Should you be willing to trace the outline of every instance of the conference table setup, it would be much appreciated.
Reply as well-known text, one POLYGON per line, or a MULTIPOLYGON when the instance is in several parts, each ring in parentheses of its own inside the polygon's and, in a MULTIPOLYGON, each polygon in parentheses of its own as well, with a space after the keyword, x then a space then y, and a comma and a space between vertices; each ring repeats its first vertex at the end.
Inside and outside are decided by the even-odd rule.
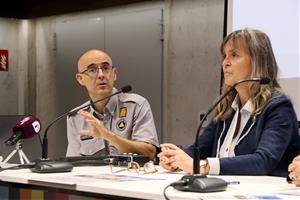
POLYGON ((214 192, 191 192, 181 191, 168 186, 172 183, 177 182, 186 174, 182 171, 174 172, 170 172, 165 170, 159 166, 155 166, 154 170, 148 173, 143 170, 130 170, 126 167, 122 167, 109 165, 104 165, 100 166, 75 166, 70 172, 52 173, 35 173, 30 169, 2 169, 0 173, 0 199, 79 199, 86 196, 90 199, 171 199, 300 199, 300 187, 287 183, 285 178, 280 177, 262 176, 207 176, 208 179, 216 178, 227 183, 224 191, 214 192))
POLYGON ((300 0, 184 0, 101 0, 65 0, 53 1, 22 0, 3 1, 0 7, 0 81, 1 85, 0 116, 0 200, 209 200, 300 200, 300 0))

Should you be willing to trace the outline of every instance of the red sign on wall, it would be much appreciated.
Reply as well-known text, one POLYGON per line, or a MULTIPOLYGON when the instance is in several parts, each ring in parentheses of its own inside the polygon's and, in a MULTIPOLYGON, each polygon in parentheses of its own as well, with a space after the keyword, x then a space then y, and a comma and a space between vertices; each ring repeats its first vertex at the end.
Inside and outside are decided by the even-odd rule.
POLYGON ((4 50, 0 49, 0 71, 8 71, 8 50, 4 50))

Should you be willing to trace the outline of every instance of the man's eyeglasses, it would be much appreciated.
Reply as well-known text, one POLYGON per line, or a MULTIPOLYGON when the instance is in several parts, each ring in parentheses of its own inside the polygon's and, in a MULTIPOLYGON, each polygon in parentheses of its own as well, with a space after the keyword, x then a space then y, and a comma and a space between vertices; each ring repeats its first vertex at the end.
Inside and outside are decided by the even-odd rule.
POLYGON ((110 72, 113 68, 113 66, 107 65, 99 66, 95 64, 90 65, 86 70, 85 70, 81 72, 78 73, 83 74, 85 74, 92 78, 96 78, 99 72, 99 70, 101 70, 103 74, 107 75, 107 74, 111 73, 110 72))
POLYGON ((110 168, 112 173, 116 173, 127 170, 131 172, 135 172, 139 174, 140 175, 146 174, 153 173, 157 172, 157 168, 156 170, 154 163, 150 161, 150 162, 145 163, 143 167, 142 167, 136 162, 129 162, 127 168, 120 169, 115 171, 113 171, 113 167, 110 163, 110 168))

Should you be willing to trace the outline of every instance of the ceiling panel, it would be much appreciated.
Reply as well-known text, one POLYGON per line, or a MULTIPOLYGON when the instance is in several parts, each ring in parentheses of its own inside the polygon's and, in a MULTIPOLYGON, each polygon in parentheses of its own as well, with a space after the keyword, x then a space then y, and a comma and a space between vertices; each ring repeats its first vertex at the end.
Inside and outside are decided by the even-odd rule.
POLYGON ((5 17, 23 19, 27 19, 48 16, 62 14, 87 10, 91 10, 95 9, 104 8, 123 5, 140 2, 147 1, 145 0, 9 0, 7 1, 1 2, 0 11, 0 17, 5 17))

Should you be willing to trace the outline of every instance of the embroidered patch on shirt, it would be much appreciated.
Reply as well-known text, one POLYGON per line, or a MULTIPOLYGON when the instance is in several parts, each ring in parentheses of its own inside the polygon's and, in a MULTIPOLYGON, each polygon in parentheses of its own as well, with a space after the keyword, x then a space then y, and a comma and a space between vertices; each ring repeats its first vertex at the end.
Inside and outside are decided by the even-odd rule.
POLYGON ((117 128, 119 131, 123 131, 126 127, 126 123, 127 124, 125 120, 124 119, 120 119, 117 123, 117 128))
POLYGON ((123 108, 120 108, 119 112, 119 116, 120 118, 125 117, 126 117, 127 112, 127 108, 125 107, 121 107, 123 108))

